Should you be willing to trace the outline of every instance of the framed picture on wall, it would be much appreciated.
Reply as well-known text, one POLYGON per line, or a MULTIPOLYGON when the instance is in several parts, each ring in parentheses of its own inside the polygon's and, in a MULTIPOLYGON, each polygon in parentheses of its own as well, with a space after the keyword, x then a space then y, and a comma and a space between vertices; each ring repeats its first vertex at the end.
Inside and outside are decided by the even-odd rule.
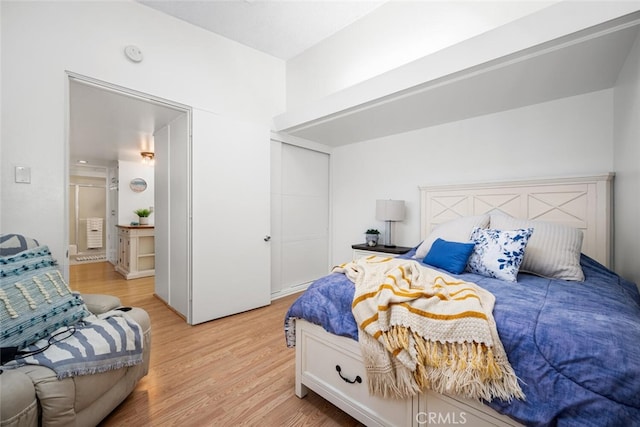
POLYGON ((131 190, 137 193, 145 191, 147 187, 147 183, 144 179, 140 178, 135 178, 130 181, 130 186, 131 190))

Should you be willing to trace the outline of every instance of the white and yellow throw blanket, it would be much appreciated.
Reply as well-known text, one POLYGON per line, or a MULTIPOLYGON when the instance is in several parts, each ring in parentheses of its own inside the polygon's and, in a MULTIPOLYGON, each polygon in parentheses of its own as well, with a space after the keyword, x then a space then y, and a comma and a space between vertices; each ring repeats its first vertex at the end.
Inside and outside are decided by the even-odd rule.
POLYGON ((514 397, 524 399, 524 395, 500 341, 492 314, 495 299, 492 294, 475 284, 459 280, 411 260, 370 256, 334 268, 334 272, 342 272, 356 284, 352 310, 359 329, 359 341, 367 372, 370 394, 386 397, 409 397, 425 389, 468 398, 490 400, 497 398, 509 401, 514 397))

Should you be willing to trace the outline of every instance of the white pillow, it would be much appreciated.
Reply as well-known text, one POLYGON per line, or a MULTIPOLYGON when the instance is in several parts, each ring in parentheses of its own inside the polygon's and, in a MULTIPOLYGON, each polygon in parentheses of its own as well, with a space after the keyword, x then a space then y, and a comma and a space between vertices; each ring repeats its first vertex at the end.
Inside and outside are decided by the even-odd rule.
POLYGON ((520 268, 520 272, 527 272, 549 278, 577 281, 584 281, 584 275, 580 263, 580 258, 583 239, 582 231, 573 227, 541 221, 516 219, 505 214, 491 213, 491 228, 500 229, 533 228, 534 231, 527 245, 523 262, 520 268))
POLYGON ((430 250, 433 243, 439 238, 451 242, 459 242, 466 243, 470 241, 470 236, 473 229, 477 227, 481 228, 485 228, 489 225, 490 217, 488 213, 483 215, 463 217, 448 221, 437 226, 425 239, 418 248, 414 257, 416 259, 423 260, 430 250))

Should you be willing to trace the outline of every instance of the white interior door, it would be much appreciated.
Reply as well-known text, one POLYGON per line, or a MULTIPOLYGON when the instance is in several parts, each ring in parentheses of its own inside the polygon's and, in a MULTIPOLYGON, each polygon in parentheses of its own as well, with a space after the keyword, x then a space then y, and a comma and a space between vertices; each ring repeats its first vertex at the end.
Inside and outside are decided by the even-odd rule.
POLYGON ((155 239, 155 294, 187 319, 189 315, 189 245, 190 241, 189 220, 189 176, 190 172, 189 161, 189 116, 185 112, 154 134, 155 156, 154 181, 156 190, 154 195, 155 239))
POLYGON ((155 161, 154 170, 154 214, 155 234, 154 238, 155 248, 155 266, 154 289, 155 294, 166 303, 169 304, 169 288, 170 261, 169 214, 169 193, 168 191, 170 179, 169 168, 169 127, 167 126, 154 132, 155 161))
POLYGON ((192 310, 190 323, 195 324, 270 304, 270 244, 264 237, 269 234, 270 219, 269 202, 269 126, 244 123, 203 111, 194 109, 192 127, 192 310))
POLYGON ((189 145, 189 119, 187 114, 183 114, 169 124, 169 167, 170 171, 169 190, 169 236, 170 244, 169 295, 169 305, 187 318, 189 317, 189 281, 190 267, 189 258, 190 234, 189 211, 189 180, 190 176, 189 157, 190 152, 189 145))
POLYGON ((272 140, 272 230, 273 234, 272 267, 272 283, 271 287, 272 297, 278 297, 297 291, 299 287, 327 274, 329 265, 329 154, 272 140))

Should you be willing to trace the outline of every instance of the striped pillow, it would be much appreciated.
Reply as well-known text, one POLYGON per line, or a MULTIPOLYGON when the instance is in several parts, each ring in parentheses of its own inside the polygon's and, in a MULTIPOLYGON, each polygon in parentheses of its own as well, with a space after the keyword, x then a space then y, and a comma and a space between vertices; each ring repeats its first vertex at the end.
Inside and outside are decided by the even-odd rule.
POLYGON ((581 230, 564 225, 541 221, 517 219, 504 214, 492 213, 490 221, 491 228, 498 229, 533 228, 534 232, 528 242, 520 271, 535 274, 543 277, 574 281, 584 281, 584 275, 580 263, 583 235, 581 230))
POLYGON ((10 256, 0 257, 0 347, 15 347, 24 348, 43 338, 47 337, 55 330, 63 326, 73 325, 90 314, 79 294, 73 293, 56 267, 56 263, 47 246, 41 246, 10 256))

